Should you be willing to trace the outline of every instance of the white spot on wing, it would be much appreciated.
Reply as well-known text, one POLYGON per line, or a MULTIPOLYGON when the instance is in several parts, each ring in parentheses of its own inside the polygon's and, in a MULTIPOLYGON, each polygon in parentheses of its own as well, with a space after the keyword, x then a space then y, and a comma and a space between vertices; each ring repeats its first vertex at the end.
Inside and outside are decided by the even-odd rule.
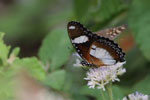
POLYGON ((95 55, 95 50, 91 49, 90 52, 91 55, 95 55))
POLYGON ((75 29, 75 26, 69 26, 69 29, 75 29))
POLYGON ((72 43, 78 43, 76 44, 83 43, 84 43, 88 41, 88 37, 86 36, 82 36, 78 37, 73 40, 72 39, 72 43))
POLYGON ((91 46, 93 47, 91 48, 96 49, 96 46, 94 45, 91 46))
POLYGON ((104 64, 111 65, 115 64, 116 60, 113 59, 113 58, 108 51, 102 48, 99 48, 94 45, 92 45, 92 47, 90 51, 90 55, 91 55, 101 60, 104 64))
POLYGON ((104 64, 109 65, 114 65, 116 62, 116 60, 110 59, 104 59, 102 58, 101 60, 104 64))

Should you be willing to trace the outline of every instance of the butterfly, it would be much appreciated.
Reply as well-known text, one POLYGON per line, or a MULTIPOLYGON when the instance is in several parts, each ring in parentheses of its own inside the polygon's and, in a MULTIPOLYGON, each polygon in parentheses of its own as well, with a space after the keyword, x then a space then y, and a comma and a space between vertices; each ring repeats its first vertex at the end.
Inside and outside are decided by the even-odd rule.
POLYGON ((90 31, 81 24, 78 22, 74 21, 70 21, 67 26, 68 34, 71 42, 76 51, 83 60, 81 63, 84 66, 91 66, 95 67, 108 66, 116 64, 118 62, 125 62, 125 54, 119 46, 112 40, 115 39, 125 28, 124 26, 120 26, 115 28, 109 28, 95 33, 90 31))

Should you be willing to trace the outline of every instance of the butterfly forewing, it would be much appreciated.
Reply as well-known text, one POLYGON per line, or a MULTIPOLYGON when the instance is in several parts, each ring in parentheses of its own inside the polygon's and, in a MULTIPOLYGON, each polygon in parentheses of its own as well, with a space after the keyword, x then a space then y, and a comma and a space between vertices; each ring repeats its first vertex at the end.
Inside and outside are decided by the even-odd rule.
POLYGON ((77 22, 72 21, 68 23, 68 34, 72 43, 74 47, 78 53, 84 60, 89 61, 87 60, 91 57, 86 53, 89 52, 89 51, 90 46, 92 42, 91 40, 90 42, 91 38, 90 36, 93 34, 90 32, 79 23, 77 22))
MULTIPOLYGON (((78 38, 78 40, 80 36, 81 39, 86 38, 87 40, 87 37, 88 39, 87 34, 91 34, 87 32, 89 31, 87 29, 83 27, 83 25, 77 22, 72 21, 68 23, 68 33, 71 40, 76 39, 78 38)), ((86 41, 85 40, 85 42, 86 42, 86 41)))

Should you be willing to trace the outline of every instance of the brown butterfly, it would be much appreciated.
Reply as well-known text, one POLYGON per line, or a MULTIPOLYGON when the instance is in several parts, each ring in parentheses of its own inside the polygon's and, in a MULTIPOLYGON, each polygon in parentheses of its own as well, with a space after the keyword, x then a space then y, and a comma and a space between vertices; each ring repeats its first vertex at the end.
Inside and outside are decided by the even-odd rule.
POLYGON ((67 27, 68 31, 68 34, 72 44, 76 50, 79 55, 83 60, 81 63, 83 66, 92 66, 96 67, 113 65, 117 63, 118 62, 124 62, 125 60, 125 53, 123 53, 121 48, 118 47, 118 44, 114 43, 113 39, 117 37, 125 28, 126 27, 121 26, 114 28, 112 28, 100 31, 96 33, 92 33, 92 32, 88 30, 81 24, 78 22, 73 21, 69 22, 67 27))

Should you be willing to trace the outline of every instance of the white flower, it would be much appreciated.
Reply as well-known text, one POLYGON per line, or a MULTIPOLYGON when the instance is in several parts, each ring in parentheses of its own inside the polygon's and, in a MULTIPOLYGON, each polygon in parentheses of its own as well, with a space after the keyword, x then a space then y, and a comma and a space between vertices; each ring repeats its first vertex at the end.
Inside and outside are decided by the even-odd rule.
POLYGON ((103 89, 104 92, 105 90, 105 85, 112 81, 112 82, 119 81, 120 81, 118 77, 118 75, 121 75, 126 72, 126 69, 121 66, 126 63, 124 62, 119 62, 114 65, 110 66, 104 66, 97 68, 90 68, 88 72, 86 73, 87 75, 87 77, 83 79, 88 80, 88 84, 89 88, 93 88, 97 87, 99 89, 103 89))
POLYGON ((123 100, 142 100, 148 100, 149 98, 149 96, 147 95, 145 95, 141 93, 136 92, 135 94, 133 93, 128 95, 128 98, 128 99, 127 98, 127 97, 124 97, 123 100))

